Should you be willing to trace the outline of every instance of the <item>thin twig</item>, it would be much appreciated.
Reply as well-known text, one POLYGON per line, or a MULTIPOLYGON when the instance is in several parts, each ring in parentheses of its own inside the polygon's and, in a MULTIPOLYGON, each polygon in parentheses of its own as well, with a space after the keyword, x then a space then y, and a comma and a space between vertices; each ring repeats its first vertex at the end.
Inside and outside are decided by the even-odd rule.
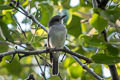
POLYGON ((52 67, 52 65, 45 60, 47 59, 45 59, 39 55, 39 58, 43 61, 45 62, 43 64, 47 66, 52 67))
POLYGON ((62 56, 61 63, 63 61, 66 55, 66 53, 64 53, 63 58, 62 56))
POLYGON ((34 16, 26 11, 20 4, 19 7, 19 8, 24 11, 24 12, 27 16, 28 17, 31 19, 32 19, 32 21, 36 23, 37 25, 38 23, 38 26, 42 28, 44 31, 48 32, 46 28, 41 24, 40 23, 35 17, 36 16, 34 16))
POLYGON ((64 80, 63 79, 60 73, 58 73, 58 75, 60 79, 60 80, 64 80))
POLYGON ((35 16, 34 16, 28 12, 20 4, 16 7, 16 6, 14 6, 14 2, 12 2, 10 4, 11 7, 13 7, 16 10, 25 15, 26 17, 30 18, 33 22, 35 22, 38 26, 41 27, 45 32, 48 32, 47 29, 42 24, 40 24, 40 22, 35 18, 35 16), (20 8, 22 11, 20 11, 18 8, 20 8), (17 7, 19 7, 17 8, 17 7))
POLYGON ((42 73, 41 73, 44 79, 45 80, 47 80, 45 76, 45 75, 44 71, 43 71, 41 66, 38 60, 36 55, 34 55, 35 58, 40 69, 42 73))
POLYGON ((21 26, 17 20, 14 14, 13 17, 16 22, 16 23, 23 34, 26 40, 26 37, 27 39, 25 32, 23 31, 21 26))
POLYGON ((13 60, 15 56, 15 54, 13 54, 11 59, 9 60, 10 61, 6 60, 7 63, 11 63, 13 60))
POLYGON ((9 4, 12 8, 13 8, 21 13, 26 16, 27 16, 24 12, 20 11, 17 7, 16 8, 12 2, 9 4))

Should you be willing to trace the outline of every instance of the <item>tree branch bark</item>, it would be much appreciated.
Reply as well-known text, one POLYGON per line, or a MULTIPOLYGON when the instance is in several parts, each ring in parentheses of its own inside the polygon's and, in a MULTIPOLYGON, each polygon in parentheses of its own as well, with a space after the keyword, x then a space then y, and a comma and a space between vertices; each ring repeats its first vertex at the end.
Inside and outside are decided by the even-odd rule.
POLYGON ((104 80, 104 78, 103 78, 98 75, 93 71, 87 67, 87 65, 82 63, 77 57, 73 56, 72 56, 83 68, 84 69, 91 74, 98 80, 104 80))
POLYGON ((88 63, 91 63, 93 61, 91 59, 84 56, 79 53, 73 52, 71 50, 67 49, 44 49, 42 50, 36 50, 32 51, 20 50, 15 50, 6 52, 0 53, 0 58, 4 57, 5 56, 16 54, 23 54, 23 56, 27 57, 25 56, 36 55, 45 53, 49 53, 51 51, 60 51, 65 52, 71 55, 73 55, 79 58, 84 60, 88 63))

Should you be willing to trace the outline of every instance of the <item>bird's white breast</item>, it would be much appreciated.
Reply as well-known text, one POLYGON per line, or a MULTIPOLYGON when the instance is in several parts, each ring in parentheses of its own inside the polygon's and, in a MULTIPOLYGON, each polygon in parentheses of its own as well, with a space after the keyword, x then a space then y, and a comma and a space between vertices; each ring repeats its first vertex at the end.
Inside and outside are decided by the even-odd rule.
POLYGON ((66 38, 67 31, 65 27, 63 26, 65 25, 60 24, 62 25, 55 25, 50 28, 49 33, 49 43, 52 49, 53 48, 63 48, 64 46, 64 45, 66 38))

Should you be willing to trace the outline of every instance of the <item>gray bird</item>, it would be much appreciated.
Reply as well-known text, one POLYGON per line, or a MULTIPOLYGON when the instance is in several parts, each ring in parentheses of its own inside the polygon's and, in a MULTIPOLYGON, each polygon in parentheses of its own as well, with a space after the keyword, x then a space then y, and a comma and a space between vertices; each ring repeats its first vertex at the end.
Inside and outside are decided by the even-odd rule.
MULTIPOLYGON (((48 46, 49 48, 53 48, 60 49, 64 47, 65 39, 66 41, 67 30, 64 24, 63 23, 63 19, 67 16, 65 15, 62 16, 58 15, 56 16, 55 16, 52 18, 51 19, 49 22, 49 26, 48 24, 49 28, 48 37, 48 46)), ((50 59, 52 63, 52 71, 53 75, 57 75, 58 73, 58 64, 59 52, 54 52, 50 53, 50 59)))

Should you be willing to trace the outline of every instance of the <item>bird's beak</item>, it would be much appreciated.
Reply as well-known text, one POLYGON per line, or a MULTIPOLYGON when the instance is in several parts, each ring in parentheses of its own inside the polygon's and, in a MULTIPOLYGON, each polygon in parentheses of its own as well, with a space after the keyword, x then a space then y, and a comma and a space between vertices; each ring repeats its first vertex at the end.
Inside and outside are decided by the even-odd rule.
POLYGON ((63 15, 62 17, 61 15, 61 20, 65 18, 67 15, 63 15))

